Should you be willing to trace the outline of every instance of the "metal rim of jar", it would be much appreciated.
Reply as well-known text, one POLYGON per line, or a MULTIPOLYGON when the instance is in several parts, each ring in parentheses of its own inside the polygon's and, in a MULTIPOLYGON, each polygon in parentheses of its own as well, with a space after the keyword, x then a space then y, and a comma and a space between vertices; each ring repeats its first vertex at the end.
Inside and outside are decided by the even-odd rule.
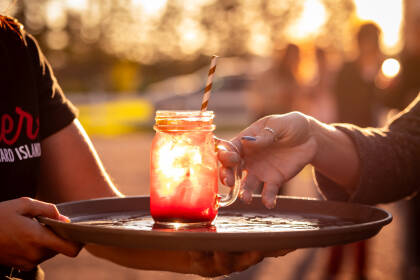
POLYGON ((191 125, 191 129, 185 127, 187 126, 184 125, 154 125, 153 128, 155 131, 164 132, 210 132, 214 131, 216 126, 213 123, 212 125, 202 126, 200 127, 191 125))
POLYGON ((156 112, 155 121, 157 122, 160 120, 177 120, 194 121, 198 121, 209 122, 209 124, 198 126, 195 124, 191 124, 191 129, 188 128, 188 123, 183 123, 182 125, 170 124, 169 125, 155 124, 153 127, 155 131, 174 131, 172 132, 181 131, 195 131, 199 132, 208 131, 215 131, 215 126, 212 122, 214 118, 214 111, 205 111, 175 110, 158 110, 156 112))

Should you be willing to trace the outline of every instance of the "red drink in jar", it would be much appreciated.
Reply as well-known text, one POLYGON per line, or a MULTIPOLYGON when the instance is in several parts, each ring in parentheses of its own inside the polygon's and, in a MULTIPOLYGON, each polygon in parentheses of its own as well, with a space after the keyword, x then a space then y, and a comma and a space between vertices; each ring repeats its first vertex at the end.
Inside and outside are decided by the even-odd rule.
MULTIPOLYGON (((156 122, 154 128, 156 132, 151 149, 150 184, 150 208, 152 217, 158 225, 172 227, 193 227, 210 225, 217 215, 219 204, 226 204, 226 200, 219 203, 218 188, 218 166, 215 141, 213 134, 215 127, 213 123, 214 114, 210 111, 156 111, 156 122)), ((235 198, 229 197, 229 204, 233 202, 235 198)))

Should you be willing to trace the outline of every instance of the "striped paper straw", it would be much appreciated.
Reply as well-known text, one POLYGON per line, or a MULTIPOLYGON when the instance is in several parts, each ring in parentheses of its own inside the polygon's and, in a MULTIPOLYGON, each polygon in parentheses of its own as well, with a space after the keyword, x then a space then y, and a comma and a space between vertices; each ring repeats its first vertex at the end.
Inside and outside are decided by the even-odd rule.
POLYGON ((212 84, 214 75, 216 68, 217 57, 219 56, 213 55, 211 61, 210 68, 208 72, 208 76, 206 86, 204 92, 201 109, 202 112, 206 111, 208 106, 208 103, 212 87, 212 84))

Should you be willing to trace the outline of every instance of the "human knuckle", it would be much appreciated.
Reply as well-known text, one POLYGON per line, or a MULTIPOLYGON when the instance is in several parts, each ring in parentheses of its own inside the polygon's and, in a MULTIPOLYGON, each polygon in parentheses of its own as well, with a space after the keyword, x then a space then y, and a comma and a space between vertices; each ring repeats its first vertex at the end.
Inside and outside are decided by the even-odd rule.
POLYGON ((47 205, 48 210, 52 212, 53 213, 58 216, 59 212, 56 206, 56 205, 49 203, 47 205))
POLYGON ((20 207, 26 207, 32 204, 33 201, 34 200, 28 197, 21 197, 17 199, 17 203, 18 203, 20 207))
POLYGON ((232 158, 233 162, 236 163, 240 162, 241 158, 239 154, 237 153, 233 153, 232 158))
POLYGON ((302 117, 303 115, 301 112, 297 111, 293 111, 288 114, 291 116, 298 117, 302 117))

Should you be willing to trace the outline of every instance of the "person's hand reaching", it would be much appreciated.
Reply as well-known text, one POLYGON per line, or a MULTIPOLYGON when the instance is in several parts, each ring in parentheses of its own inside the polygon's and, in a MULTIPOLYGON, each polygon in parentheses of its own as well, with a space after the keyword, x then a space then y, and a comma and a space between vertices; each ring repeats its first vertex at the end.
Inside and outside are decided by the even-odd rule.
POLYGON ((252 124, 232 140, 240 154, 230 147, 225 145, 228 150, 219 149, 218 156, 223 166, 220 170, 220 174, 221 180, 231 187, 234 183, 232 168, 242 161, 242 168, 246 170, 247 175, 246 182, 241 192, 241 197, 245 202, 250 202, 252 198, 252 193, 263 183, 262 200, 266 208, 274 208, 276 201, 276 196, 280 187, 287 181, 297 174, 302 168, 314 159, 317 149, 317 143, 311 129, 311 118, 298 112, 293 112, 282 115, 273 115, 262 118, 252 124))

